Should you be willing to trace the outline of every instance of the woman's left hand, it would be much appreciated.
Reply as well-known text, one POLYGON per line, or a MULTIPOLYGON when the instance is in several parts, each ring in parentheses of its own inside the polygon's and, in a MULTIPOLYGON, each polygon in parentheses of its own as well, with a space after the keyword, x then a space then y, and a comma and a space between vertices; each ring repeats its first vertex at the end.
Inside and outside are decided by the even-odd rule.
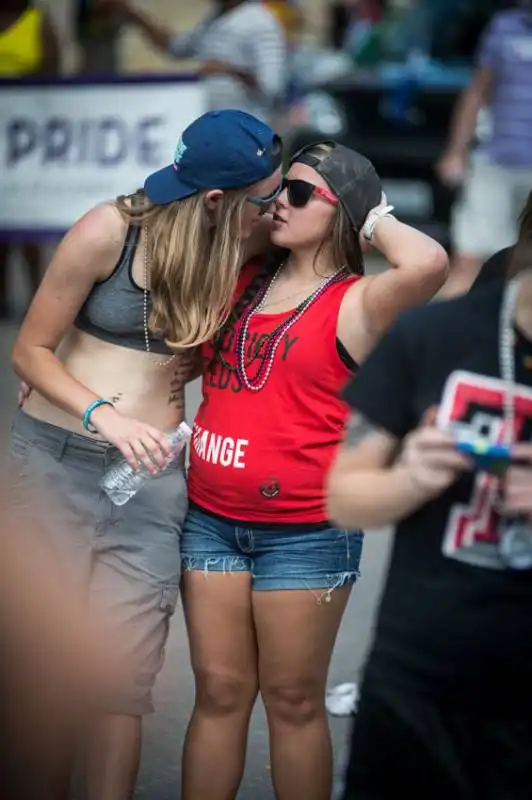
POLYGON ((501 509, 502 514, 526 516, 532 524, 532 443, 519 443, 512 448, 512 457, 522 463, 510 465, 505 477, 505 486, 504 497, 501 509))

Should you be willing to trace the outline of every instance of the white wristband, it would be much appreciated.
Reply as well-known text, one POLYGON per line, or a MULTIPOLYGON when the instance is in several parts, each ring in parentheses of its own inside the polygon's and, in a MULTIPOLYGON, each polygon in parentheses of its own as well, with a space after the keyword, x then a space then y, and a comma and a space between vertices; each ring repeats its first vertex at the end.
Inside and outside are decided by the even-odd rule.
POLYGON ((390 217, 392 216, 390 212, 394 210, 394 206, 390 205, 384 207, 375 209, 370 212, 362 228, 362 233, 364 237, 368 242, 372 242, 374 228, 378 220, 386 216, 390 217))

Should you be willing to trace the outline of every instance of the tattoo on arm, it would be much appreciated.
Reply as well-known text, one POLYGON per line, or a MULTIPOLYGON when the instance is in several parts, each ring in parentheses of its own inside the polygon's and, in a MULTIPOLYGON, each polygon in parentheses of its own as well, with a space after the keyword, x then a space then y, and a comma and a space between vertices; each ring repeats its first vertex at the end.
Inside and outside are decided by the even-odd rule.
POLYGON ((370 435, 379 432, 380 428, 369 421, 364 415, 356 413, 352 413, 346 425, 344 433, 344 445, 351 447, 358 445, 364 439, 370 435))

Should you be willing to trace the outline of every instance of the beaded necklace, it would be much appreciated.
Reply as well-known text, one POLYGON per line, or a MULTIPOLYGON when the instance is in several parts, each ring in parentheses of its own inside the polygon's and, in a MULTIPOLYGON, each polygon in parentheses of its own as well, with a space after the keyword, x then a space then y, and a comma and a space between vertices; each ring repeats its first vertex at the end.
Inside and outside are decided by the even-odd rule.
MULTIPOLYGON (((516 380, 514 343, 515 339, 514 324, 521 278, 515 278, 506 285, 501 306, 499 326, 499 360, 501 377, 504 383, 503 408, 503 443, 510 447, 515 443, 515 398, 516 380)), ((524 514, 509 519, 501 517, 498 528, 500 553, 507 566, 517 569, 526 570, 532 569, 532 527, 524 514)))
MULTIPOLYGON (((331 275, 325 278, 312 294, 296 307, 291 315, 277 326, 268 336, 266 343, 264 356, 261 361, 256 374, 252 379, 247 373, 246 356, 245 352, 250 322, 254 314, 260 313, 266 304, 274 286, 285 263, 280 265, 269 283, 264 285, 257 295, 254 301, 244 313, 241 327, 235 341, 236 370, 240 383, 250 391, 257 392, 263 389, 267 382, 271 373, 277 349, 286 332, 302 317, 306 310, 322 296, 330 285, 339 281, 345 277, 345 267, 341 268, 331 275)), ((253 363, 253 357, 249 363, 253 363)))

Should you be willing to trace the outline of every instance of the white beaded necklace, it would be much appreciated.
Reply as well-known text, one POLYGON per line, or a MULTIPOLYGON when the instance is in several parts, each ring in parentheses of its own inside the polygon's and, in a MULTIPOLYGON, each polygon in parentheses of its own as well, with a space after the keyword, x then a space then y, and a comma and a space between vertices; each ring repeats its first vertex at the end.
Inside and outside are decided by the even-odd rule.
POLYGON ((344 266, 322 280, 318 287, 314 291, 303 303, 298 313, 283 326, 282 332, 276 339, 271 349, 263 377, 258 383, 252 382, 246 372, 246 346, 249 330, 249 324, 252 317, 263 310, 268 300, 274 286, 284 266, 284 261, 278 268, 272 278, 265 293, 257 305, 244 319, 240 339, 240 345, 237 354, 239 369, 239 376, 247 389, 253 392, 258 392, 262 390, 270 377, 277 349, 285 333, 302 317, 305 312, 324 291, 330 283, 334 281, 345 268, 344 266))
MULTIPOLYGON (((514 319, 516 313, 519 290, 521 281, 516 277, 506 285, 501 306, 499 326, 499 359, 500 373, 504 384, 503 403, 503 443, 510 447, 515 443, 515 402, 516 388, 514 319)), ((532 528, 529 522, 524 518, 518 516, 510 520, 502 518, 499 525, 499 546, 501 555, 506 564, 516 570, 532 569, 532 528)))

